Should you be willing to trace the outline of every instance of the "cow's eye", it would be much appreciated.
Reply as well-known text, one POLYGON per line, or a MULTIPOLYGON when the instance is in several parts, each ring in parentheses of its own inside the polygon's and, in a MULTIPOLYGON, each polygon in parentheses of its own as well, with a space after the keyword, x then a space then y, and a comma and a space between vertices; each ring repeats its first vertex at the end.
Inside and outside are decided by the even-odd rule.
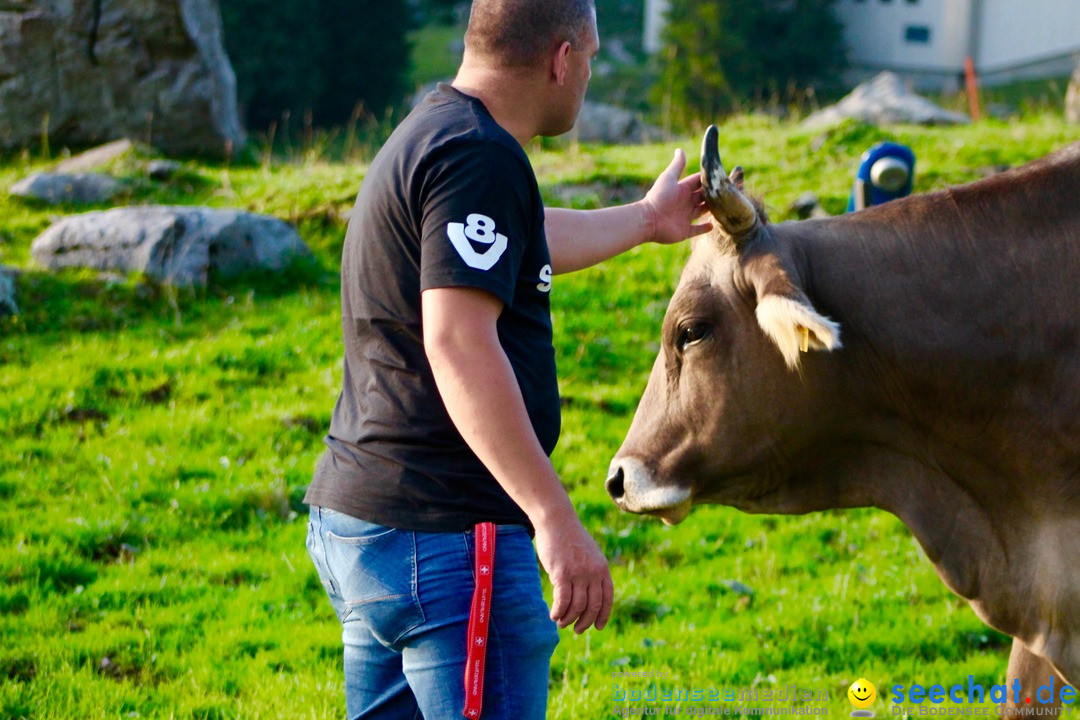
POLYGON ((705 339, 709 334, 709 326, 703 323, 691 323, 680 327, 679 334, 676 343, 677 349, 680 351, 705 339))

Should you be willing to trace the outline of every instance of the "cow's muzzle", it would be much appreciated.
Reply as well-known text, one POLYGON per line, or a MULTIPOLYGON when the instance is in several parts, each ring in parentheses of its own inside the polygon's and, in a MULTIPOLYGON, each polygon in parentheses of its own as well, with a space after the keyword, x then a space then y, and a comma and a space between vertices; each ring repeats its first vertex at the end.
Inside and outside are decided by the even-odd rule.
POLYGON ((615 458, 611 464, 605 485, 609 494, 618 506, 624 511, 659 516, 666 524, 673 525, 679 523, 689 515, 692 502, 690 489, 673 486, 661 486, 657 481, 654 473, 647 468, 645 464, 633 457, 615 458))

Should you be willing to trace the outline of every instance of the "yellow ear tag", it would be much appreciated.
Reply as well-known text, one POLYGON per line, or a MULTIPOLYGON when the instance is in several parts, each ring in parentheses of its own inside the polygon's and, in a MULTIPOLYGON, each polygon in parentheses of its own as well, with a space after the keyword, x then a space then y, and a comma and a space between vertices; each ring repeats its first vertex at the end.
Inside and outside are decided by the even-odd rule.
POLYGON ((802 353, 808 352, 809 348, 809 331, 808 327, 799 325, 798 328, 801 336, 800 349, 802 353))

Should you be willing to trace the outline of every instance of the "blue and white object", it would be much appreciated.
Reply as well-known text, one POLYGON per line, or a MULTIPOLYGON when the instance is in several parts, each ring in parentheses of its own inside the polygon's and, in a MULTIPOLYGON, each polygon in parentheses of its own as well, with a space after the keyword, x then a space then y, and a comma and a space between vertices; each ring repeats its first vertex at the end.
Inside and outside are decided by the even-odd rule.
POLYGON ((894 142, 883 142, 875 145, 865 152, 862 156, 850 199, 847 211, 852 212, 907 196, 912 192, 914 175, 915 155, 909 147, 894 142))

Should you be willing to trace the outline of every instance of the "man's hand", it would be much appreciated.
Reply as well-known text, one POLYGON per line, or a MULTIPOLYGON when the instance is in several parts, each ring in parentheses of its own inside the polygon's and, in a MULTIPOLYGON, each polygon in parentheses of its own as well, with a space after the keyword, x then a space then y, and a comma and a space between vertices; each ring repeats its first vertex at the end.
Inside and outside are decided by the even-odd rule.
POLYGON ((671 244, 708 231, 713 227, 709 222, 695 224, 696 220, 706 214, 699 174, 679 180, 687 162, 683 150, 677 150, 671 164, 658 178, 643 200, 618 207, 587 211, 552 208, 545 211, 545 226, 554 274, 561 274, 589 267, 646 242, 671 244))
POLYGON ((584 528, 575 514, 571 512, 545 523, 534 523, 536 531, 535 542, 539 559, 552 583, 554 591, 550 617, 562 629, 574 622, 574 631, 579 634, 594 625, 598 631, 604 628, 610 616, 613 602, 613 586, 607 560, 596 543, 584 528))
POLYGON ((686 165, 686 155, 678 148, 670 165, 659 177, 641 202, 646 210, 651 230, 649 240, 662 244, 672 244, 708 231, 713 227, 709 222, 695 224, 695 220, 700 218, 706 213, 701 186, 700 175, 696 173, 679 181, 686 165))

